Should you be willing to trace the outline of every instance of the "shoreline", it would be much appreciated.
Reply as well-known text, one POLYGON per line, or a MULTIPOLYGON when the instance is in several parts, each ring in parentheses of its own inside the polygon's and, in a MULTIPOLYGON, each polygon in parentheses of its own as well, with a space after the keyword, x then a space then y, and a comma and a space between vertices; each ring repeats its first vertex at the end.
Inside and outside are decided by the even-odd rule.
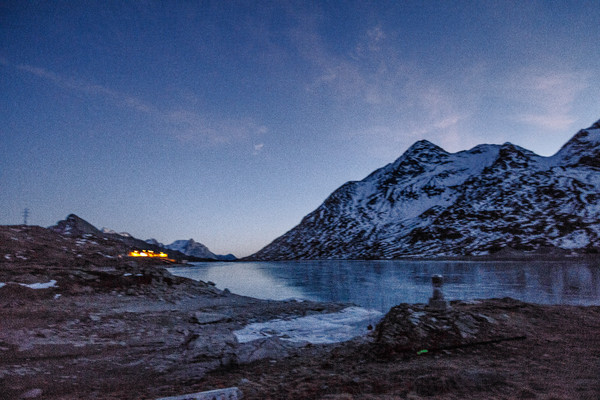
MULTIPOLYGON (((218 290, 208 284, 174 276, 162 268, 138 267, 128 273, 154 277, 151 281, 110 292, 67 285, 58 275, 56 286, 38 290, 12 283, 0 288, 0 315, 4 328, 0 333, 0 383, 5 389, 0 399, 18 398, 29 393, 42 393, 38 398, 51 399, 95 398, 100 399, 152 399, 235 386, 239 387, 245 399, 283 398, 296 399, 314 398, 345 400, 351 399, 426 398, 432 395, 459 399, 493 398, 507 391, 517 397, 578 398, 581 393, 600 394, 600 387, 592 385, 582 392, 581 381, 600 371, 594 364, 600 354, 589 349, 600 349, 600 306, 536 305, 509 299, 493 299, 468 302, 452 301, 452 309, 464 313, 453 318, 464 331, 458 340, 468 342, 490 339, 475 333, 472 318, 493 322, 494 336, 527 336, 522 342, 503 342, 441 350, 421 357, 413 350, 390 351, 377 337, 383 329, 378 325, 373 334, 342 343, 326 344, 293 343, 277 337, 268 337, 240 344, 233 332, 254 323, 334 312, 344 309, 348 305, 310 302, 259 300, 218 290), (575 368, 577 379, 565 374, 575 368), (550 372, 558 362, 561 371, 550 372)), ((422 304, 406 304, 397 306, 410 312, 398 326, 413 326, 425 333, 432 325, 422 304)), ((427 334, 416 347, 428 348, 427 334)))
POLYGON ((356 261, 416 261, 429 261, 452 262, 457 261, 477 262, 510 261, 566 261, 600 261, 600 254, 594 253, 558 254, 517 252, 511 253, 508 252, 499 254, 460 256, 407 256, 385 259, 345 259, 341 258, 321 259, 296 259, 268 260, 253 259, 249 260, 244 258, 228 262, 291 262, 307 262, 314 261, 318 262, 329 261, 347 261, 351 262, 356 261))
POLYGON ((118 245, 61 236, 40 230, 37 238, 28 229, 0 236, 2 246, 20 257, 0 259, 0 319, 0 399, 38 398, 49 399, 151 399, 237 386, 246 399, 416 399, 438 397, 453 399, 507 398, 571 399, 600 398, 600 336, 600 306, 534 305, 507 298, 451 303, 452 308, 443 312, 432 311, 419 304, 403 304, 393 308, 377 326, 371 327, 372 334, 339 344, 314 344, 288 341, 283 335, 240 343, 233 332, 255 323, 321 315, 342 310, 349 305, 308 301, 261 300, 222 291, 209 284, 171 275, 165 265, 121 259, 112 255, 125 251, 118 245), (523 336, 525 340, 493 342, 498 338, 523 336), (423 356, 416 356, 419 350, 432 350, 423 356))

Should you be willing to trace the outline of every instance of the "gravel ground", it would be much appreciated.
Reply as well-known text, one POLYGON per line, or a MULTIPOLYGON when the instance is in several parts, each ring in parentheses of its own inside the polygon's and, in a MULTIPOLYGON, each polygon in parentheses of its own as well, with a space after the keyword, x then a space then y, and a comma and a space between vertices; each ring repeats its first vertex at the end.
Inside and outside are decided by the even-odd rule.
POLYGON ((64 237, 40 227, 0 227, 0 291, 0 399, 38 398, 43 399, 149 399, 234 386, 240 387, 245 399, 412 399, 424 398, 473 399, 489 398, 600 399, 600 307, 542 306, 504 299, 466 303, 456 302, 445 312, 429 310, 423 305, 399 305, 391 310, 369 335, 346 343, 327 345, 295 344, 274 338, 239 344, 232 331, 254 322, 339 311, 345 305, 290 301, 282 302, 258 300, 221 291, 209 284, 172 276, 160 264, 136 262, 122 256, 128 250, 120 243, 93 237, 64 237))

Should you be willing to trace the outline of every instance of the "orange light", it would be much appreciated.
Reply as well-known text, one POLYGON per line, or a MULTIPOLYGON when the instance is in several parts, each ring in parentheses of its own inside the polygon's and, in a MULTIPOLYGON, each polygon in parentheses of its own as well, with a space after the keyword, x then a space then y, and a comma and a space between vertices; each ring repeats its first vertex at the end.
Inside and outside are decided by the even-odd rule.
POLYGON ((140 251, 138 250, 134 250, 129 253, 129 256, 134 257, 154 257, 167 258, 169 254, 163 253, 165 252, 155 253, 154 251, 150 250, 144 250, 140 251))

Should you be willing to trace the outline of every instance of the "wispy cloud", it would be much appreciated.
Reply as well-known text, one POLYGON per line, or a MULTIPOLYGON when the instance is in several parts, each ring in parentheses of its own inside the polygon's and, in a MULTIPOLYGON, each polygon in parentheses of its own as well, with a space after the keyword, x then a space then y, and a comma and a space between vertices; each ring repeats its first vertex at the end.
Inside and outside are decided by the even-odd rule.
MULTIPOLYGON (((291 36, 299 54, 312 68, 305 78, 311 95, 324 96, 343 113, 353 116, 352 122, 359 121, 348 130, 353 137, 363 136, 367 146, 382 149, 389 142, 409 145, 416 139, 427 138, 450 150, 460 150, 476 144, 482 140, 493 141, 517 140, 537 128, 557 132, 571 131, 578 120, 577 104, 583 94, 590 91, 593 76, 582 69, 540 56, 544 50, 518 60, 498 59, 485 51, 472 57, 445 49, 433 56, 425 49, 421 54, 402 52, 405 47, 397 45, 408 32, 376 23, 355 33, 354 42, 339 46, 328 41, 321 28, 324 21, 312 15, 296 15, 298 25, 291 36), (504 122, 513 128, 517 121, 520 129, 504 132, 500 125, 491 126, 486 130, 486 121, 504 122), (504 134, 493 139, 487 135, 504 134)), ((526 49, 530 44, 508 43, 504 36, 498 35, 497 42, 513 46, 517 50, 526 49)))
POLYGON ((356 46, 356 55, 363 56, 369 53, 382 51, 382 45, 387 37, 387 35, 379 24, 367 30, 366 34, 361 38, 356 46))
POLYGON ((254 144, 254 150, 253 154, 256 155, 260 154, 263 150, 264 146, 264 143, 254 144))
POLYGON ((589 87, 587 74, 580 72, 562 72, 530 70, 519 74, 519 78, 514 81, 512 85, 514 95, 518 96, 518 101, 524 104, 525 111, 516 115, 516 119, 522 122, 542 128, 554 130, 564 130, 569 128, 577 119, 574 113, 573 105, 579 94, 589 87))
POLYGON ((170 112, 165 115, 165 119, 174 126, 173 135, 182 142, 197 145, 210 145, 229 144, 260 136, 269 130, 263 125, 257 124, 251 119, 242 120, 218 119, 205 117, 197 113, 184 110, 179 110, 170 112))
POLYGON ((267 129, 264 125, 258 124, 250 119, 233 120, 229 119, 224 119, 190 110, 183 109, 169 110, 160 109, 154 105, 139 98, 107 87, 71 77, 66 77, 44 68, 23 64, 13 64, 4 58, 0 58, 0 64, 37 77, 52 83, 63 89, 89 94, 107 99, 116 106, 133 110, 147 115, 167 125, 165 132, 180 142, 200 146, 230 144, 259 135, 266 133, 267 129))
MULTIPOLYGON (((13 66, 16 69, 49 81, 62 88, 86 93, 107 98, 119 106, 123 106, 141 112, 148 114, 158 114, 161 112, 151 105, 144 102, 137 98, 106 87, 101 85, 95 84, 78 79, 62 76, 46 69, 34 66, 23 64, 17 64, 13 66)), ((8 62, 4 62, 3 65, 11 66, 8 62)))
POLYGON ((362 136, 369 138, 370 146, 380 149, 386 146, 379 146, 376 142, 387 143, 391 142, 409 144, 413 140, 428 137, 443 145, 454 145, 458 136, 456 129, 459 123, 468 117, 468 113, 464 111, 460 100, 446 82, 439 82, 432 78, 424 75, 414 61, 408 61, 397 53, 396 45, 389 38, 395 36, 393 32, 389 33, 380 25, 374 25, 357 35, 355 45, 345 54, 332 51, 326 44, 324 38, 319 35, 315 19, 308 18, 299 18, 299 27, 292 35, 301 56, 312 64, 316 71, 306 88, 316 94, 323 94, 330 97, 332 101, 358 108, 369 121, 363 120, 364 128, 360 131, 351 131, 353 136, 362 136))
POLYGON ((368 49, 377 45, 385 36, 379 27, 371 34, 372 38, 366 38, 363 44, 357 45, 361 49, 355 54, 334 54, 327 46, 324 39, 318 32, 318 20, 309 15, 297 15, 298 26, 289 33, 296 47, 299 56, 310 63, 314 69, 314 74, 309 75, 306 87, 308 91, 313 92, 325 90, 337 100, 342 102, 358 98, 364 101, 378 103, 380 98, 377 88, 371 84, 373 77, 366 72, 364 61, 356 58, 363 58, 368 49))

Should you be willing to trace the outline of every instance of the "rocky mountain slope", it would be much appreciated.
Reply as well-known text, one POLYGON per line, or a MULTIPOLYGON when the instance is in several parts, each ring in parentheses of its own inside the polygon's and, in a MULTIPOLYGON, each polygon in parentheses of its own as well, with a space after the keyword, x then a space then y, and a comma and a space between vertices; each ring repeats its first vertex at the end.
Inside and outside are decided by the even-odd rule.
POLYGON ((361 181, 347 182, 330 195, 321 206, 304 218, 301 223, 247 259, 279 260, 288 259, 386 259, 407 256, 442 256, 485 255, 508 249, 527 251, 597 253, 600 248, 600 120, 589 128, 580 131, 553 156, 543 157, 510 143, 499 145, 479 145, 468 151, 450 153, 425 140, 417 142, 394 162, 374 172, 361 181))
POLYGON ((0 400, 25 399, 64 400, 89 399, 153 399, 207 390, 201 378, 210 371, 230 366, 236 367, 264 358, 281 358, 297 346, 283 344, 278 340, 257 340, 250 343, 239 343, 234 332, 253 322, 288 319, 318 313, 339 311, 346 306, 308 301, 275 301, 254 299, 219 290, 212 284, 171 275, 165 268, 164 262, 156 258, 132 258, 124 256, 132 248, 116 237, 75 232, 80 229, 92 230, 92 226, 74 215, 60 227, 70 227, 68 235, 38 226, 18 225, 0 226, 0 400))
POLYGON ((64 236, 75 238, 79 237, 88 238, 93 238, 96 240, 102 239, 105 244, 107 239, 108 241, 120 243, 121 251, 124 255, 134 249, 140 250, 144 249, 158 252, 163 251, 168 253, 170 258, 180 261, 186 259, 190 261, 214 260, 214 257, 203 257, 186 254, 176 249, 171 249, 155 241, 154 243, 138 239, 128 234, 118 233, 105 228, 101 230, 95 227, 91 224, 78 216, 74 214, 69 214, 65 220, 58 221, 56 225, 48 227, 47 229, 64 236))
POLYGON ((55 225, 48 228, 53 231, 61 234, 70 236, 93 235, 100 238, 105 237, 120 241, 133 248, 157 251, 166 251, 171 254, 175 255, 177 259, 189 259, 190 261, 213 260, 233 261, 237 259, 234 255, 230 254, 224 255, 217 255, 211 252, 206 246, 191 239, 187 240, 178 240, 168 245, 159 242, 154 239, 143 240, 135 238, 131 234, 124 232, 119 232, 106 228, 98 229, 88 222, 74 214, 69 214, 65 220, 61 220, 55 225))

